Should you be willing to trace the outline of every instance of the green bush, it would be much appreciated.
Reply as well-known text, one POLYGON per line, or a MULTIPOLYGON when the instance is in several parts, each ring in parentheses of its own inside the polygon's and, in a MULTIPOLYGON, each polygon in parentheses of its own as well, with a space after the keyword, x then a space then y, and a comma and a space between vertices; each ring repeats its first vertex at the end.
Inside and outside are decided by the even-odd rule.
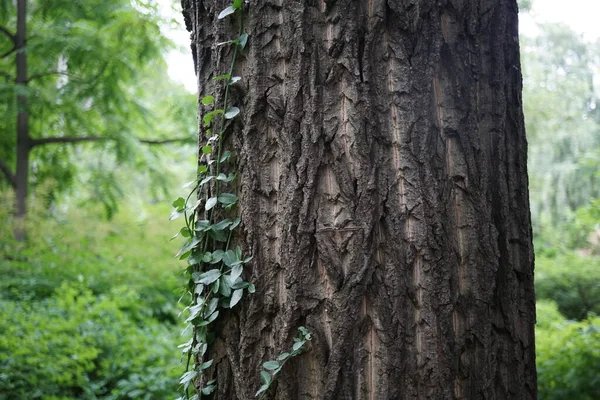
POLYGON ((173 230, 167 220, 168 206, 164 205, 130 211, 125 208, 110 221, 103 220, 96 211, 75 209, 49 218, 32 208, 27 225, 28 238, 25 242, 13 241, 9 214, 10 207, 0 208, 0 218, 10 222, 0 226, 0 373, 0 400, 42 399, 47 400, 72 399, 168 399, 177 392, 177 380, 183 369, 176 346, 180 340, 180 326, 176 325, 178 292, 183 285, 177 277, 180 266, 173 258, 177 245, 168 241, 173 230))
MULTIPOLYGON (((103 220, 98 214, 88 210, 73 210, 66 214, 49 218, 37 215, 32 210, 28 225, 28 236, 26 242, 20 243, 13 241, 10 223, 0 226, 0 275, 0 297, 17 301, 37 301, 49 297, 65 281, 80 281, 96 295, 107 293, 119 286, 127 287, 144 300, 145 308, 133 310, 164 320, 174 322, 177 311, 174 306, 179 290, 183 285, 177 277, 177 270, 182 267, 172 258, 178 247, 168 240, 175 228, 167 221, 170 207, 164 205, 150 207, 146 210, 127 210, 126 207, 110 221, 103 220)), ((0 213, 0 219, 10 220, 10 216, 0 213)), ((11 209, 6 207, 5 212, 11 209)))
POLYGON ((177 337, 176 330, 147 318, 143 326, 123 309, 132 308, 134 294, 127 291, 119 291, 98 297, 80 284, 63 284, 57 290, 55 295, 36 303, 4 301, 0 304, 0 312, 4 316, 0 322, 0 381, 0 398, 9 399, 132 399, 167 399, 176 390, 178 357, 175 347, 177 337))
POLYGON ((568 252, 552 258, 542 256, 536 259, 536 267, 535 284, 537 298, 552 300, 556 302, 561 313, 569 319, 580 320, 585 318, 591 313, 600 315, 600 257, 579 255, 574 252, 568 252))
POLYGON ((561 400, 566 399, 591 400, 600 399, 600 318, 595 316, 580 322, 567 321, 559 312, 556 303, 549 301, 539 301, 537 305, 538 321, 536 332, 538 382, 539 398, 545 400, 561 400))

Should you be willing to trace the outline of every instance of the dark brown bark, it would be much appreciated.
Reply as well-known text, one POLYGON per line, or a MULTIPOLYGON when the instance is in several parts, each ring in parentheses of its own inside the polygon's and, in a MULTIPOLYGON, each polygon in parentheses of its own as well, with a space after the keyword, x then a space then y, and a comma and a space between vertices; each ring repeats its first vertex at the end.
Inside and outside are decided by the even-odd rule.
MULTIPOLYGON (((17 105, 18 109, 17 118, 17 145, 15 182, 16 192, 15 190, 16 202, 15 219, 22 220, 26 213, 26 206, 28 183, 28 173, 30 145, 29 140, 29 107, 27 95, 22 93, 17 96, 17 105)), ((27 86, 27 75, 26 31, 27 4, 26 0, 17 0, 17 29, 15 37, 16 61, 16 85, 27 86)), ((24 239, 25 231, 19 222, 15 231, 15 237, 19 240, 24 239)))
MULTIPOLYGON (((251 38, 236 71, 243 79, 237 93, 244 121, 232 128, 232 144, 239 150, 241 210, 245 229, 242 243, 254 257, 250 279, 258 289, 222 324, 215 349, 219 399, 250 399, 259 386, 259 365, 289 348, 297 327, 304 324, 314 335, 311 351, 286 365, 269 396, 276 399, 527 399, 536 398, 534 323, 533 260, 526 165, 527 148, 522 113, 516 0, 387 0, 274 1, 250 1, 246 6, 246 28, 251 38)), ((229 4, 223 0, 184 0, 184 10, 196 52, 201 96, 214 93, 210 78, 226 70, 227 50, 214 54, 214 44, 234 36, 233 21, 216 21, 216 15, 229 4)))

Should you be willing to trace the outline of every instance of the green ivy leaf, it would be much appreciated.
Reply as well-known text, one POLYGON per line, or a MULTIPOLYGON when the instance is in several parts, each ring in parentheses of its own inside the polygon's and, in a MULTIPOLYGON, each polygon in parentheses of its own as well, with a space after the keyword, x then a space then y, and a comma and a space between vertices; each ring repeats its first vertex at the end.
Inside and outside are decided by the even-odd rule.
POLYGON ((233 266, 231 272, 230 277, 231 275, 231 280, 234 281, 238 279, 241 275, 243 271, 243 268, 241 264, 236 264, 238 265, 233 266))
POLYGON ((211 181, 215 177, 212 175, 208 175, 210 176, 207 176, 200 181, 199 185, 202 186, 211 181))
POLYGON ((220 270, 218 269, 212 269, 201 274, 199 279, 198 282, 207 285, 212 283, 219 279, 222 274, 220 270))
POLYGON ((207 220, 197 220, 195 224, 195 230, 198 231, 207 231, 210 227, 210 222, 207 220))
POLYGON ((234 291, 231 297, 230 306, 230 308, 233 308, 241 299, 243 295, 243 289, 238 289, 234 291))
POLYGON ((193 338, 192 338, 187 342, 179 345, 178 348, 182 349, 182 353, 186 353, 190 351, 193 343, 193 338))
POLYGON ((226 119, 232 119, 236 117, 240 112, 240 109, 237 107, 230 107, 225 111, 225 115, 224 115, 226 119))
POLYGON ((222 163, 227 162, 230 158, 232 153, 230 152, 232 151, 225 151, 221 157, 220 159, 220 163, 222 163))
POLYGON ((201 389, 202 394, 205 395, 209 395, 216 389, 216 385, 209 385, 201 389))
POLYGON ((225 206, 227 206, 232 205, 236 203, 238 199, 236 195, 229 193, 221 193, 223 194, 219 194, 217 198, 219 202, 225 206))
POLYGON ((194 236, 186 241, 175 256, 175 258, 179 257, 186 253, 190 252, 201 240, 201 238, 196 236, 194 236))
POLYGON ((285 353, 281 353, 278 357, 277 360, 279 361, 283 361, 287 359, 288 357, 289 359, 290 353, 286 352, 283 352, 285 353))
POLYGON ((255 291, 256 289, 254 284, 249 284, 248 288, 248 292, 251 293, 255 293, 255 291))
POLYGON ((204 254, 200 252, 196 252, 192 251, 192 253, 188 258, 188 263, 191 265, 196 265, 201 263, 204 262, 203 257, 204 254))
POLYGON ((220 280, 215 280, 211 285, 211 291, 216 294, 217 293, 218 293, 220 286, 220 280))
POLYGON ((201 147, 202 154, 211 154, 212 152, 212 146, 208 145, 201 147))
POLYGON ((222 243, 226 243, 228 240, 228 236, 229 236, 226 232, 222 230, 221 231, 212 229, 208 231, 209 238, 210 237, 214 240, 222 243))
POLYGON ((239 260, 238 259, 236 256, 235 252, 231 250, 227 250, 224 255, 223 257, 223 261, 226 266, 228 267, 232 267, 235 262, 239 260))
POLYGON ((185 373, 184 373, 180 379, 179 383, 183 385, 185 391, 189 387, 190 383, 195 379, 198 374, 198 372, 193 370, 185 373))
POLYGON ((217 203, 217 197, 210 197, 206 202, 205 206, 205 210, 207 211, 213 208, 217 203))
POLYGON ((194 290, 194 294, 196 294, 201 295, 203 291, 205 285, 197 283, 195 288, 194 290))
POLYGON ((220 20, 234 13, 235 11, 235 10, 232 5, 228 6, 228 7, 221 11, 217 18, 220 20))
POLYGON ((214 117, 224 112, 220 109, 216 109, 218 110, 214 110, 207 113, 203 116, 203 122, 205 127, 208 127, 212 121, 214 117))
POLYGON ((241 8, 243 3, 243 0, 234 0, 232 5, 233 9, 235 9, 236 10, 241 8))
POLYGON ((241 218, 240 217, 236 217, 233 221, 229 228, 230 230, 234 230, 240 223, 241 222, 241 218))
POLYGON ((213 314, 212 313, 208 319, 208 322, 211 323, 215 321, 217 319, 220 312, 220 311, 216 310, 213 314))
POLYGON ((197 304, 189 308, 190 314, 190 316, 184 321, 186 322, 190 322, 196 319, 200 314, 201 309, 202 311, 202 304, 197 304))
POLYGON ((256 397, 257 397, 268 390, 269 386, 270 385, 264 384, 263 384, 256 393, 255 396, 256 397))
POLYGON ((214 360, 215 359, 212 359, 205 362, 200 365, 200 369, 203 370, 207 369, 213 364, 214 360))
POLYGON ((219 289, 219 293, 224 297, 229 298, 231 295, 231 288, 229 282, 229 278, 224 275, 220 278, 221 280, 219 289))
POLYGON ((223 174, 225 173, 221 173, 215 178, 220 181, 227 182, 227 183, 232 181, 235 179, 235 175, 234 173, 227 175, 223 174))
POLYGON ((266 370, 274 370, 280 367, 280 363, 278 361, 272 360, 264 363, 263 364, 263 368, 266 370))
POLYGON ((185 207, 185 200, 183 197, 179 197, 179 198, 174 201, 173 200, 172 206, 179 211, 183 210, 185 207))
POLYGON ((232 286, 232 289, 243 289, 249 287, 249 283, 247 282, 245 282, 241 279, 239 278, 235 280, 232 286))
POLYGON ((266 371, 261 371, 260 375, 261 377, 261 382, 266 385, 270 385, 272 379, 271 374, 270 374, 266 371))
POLYGON ((248 38, 248 34, 246 33, 242 33, 238 39, 238 47, 239 45, 240 49, 244 49, 247 43, 248 38))
POLYGON ((224 251, 220 249, 218 249, 213 252, 212 251, 210 263, 213 264, 215 264, 221 261, 223 257, 224 253, 224 251))
POLYGON ((201 99, 201 103, 204 105, 209 105, 213 103, 214 103, 214 96, 210 95, 206 96, 201 99))
POLYGON ((211 226, 211 229, 216 230, 223 230, 230 226, 232 223, 233 222, 229 219, 225 219, 211 226))
POLYGON ((298 331, 300 332, 302 336, 306 336, 310 334, 308 330, 305 327, 301 326, 299 328, 298 326, 298 331))
POLYGON ((204 316, 207 317, 208 317, 216 311, 218 306, 218 298, 212 298, 207 306, 206 311, 205 309, 204 316))
POLYGON ((211 79, 216 80, 228 80, 232 77, 231 76, 230 74, 223 74, 213 78, 211 79))
POLYGON ((180 211, 174 210, 170 215, 169 219, 170 221, 174 220, 178 218, 182 215, 183 215, 185 211, 180 211))

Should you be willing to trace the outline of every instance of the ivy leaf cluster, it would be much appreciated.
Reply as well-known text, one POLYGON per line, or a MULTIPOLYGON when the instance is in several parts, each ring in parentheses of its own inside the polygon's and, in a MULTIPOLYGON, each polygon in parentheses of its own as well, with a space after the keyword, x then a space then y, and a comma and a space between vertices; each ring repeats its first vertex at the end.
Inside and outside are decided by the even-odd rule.
MULTIPOLYGON (((206 138, 201 147, 201 155, 196 180, 184 185, 192 188, 186 198, 180 197, 172 203, 174 209, 170 216, 171 220, 183 217, 185 224, 171 239, 182 236, 185 240, 175 257, 181 260, 187 260, 188 266, 185 270, 188 281, 186 290, 191 300, 185 310, 187 327, 192 333, 190 340, 178 346, 187 358, 186 370, 179 380, 182 388, 182 395, 178 400, 199 400, 215 391, 217 387, 211 371, 214 361, 210 356, 210 346, 213 342, 215 335, 211 328, 223 310, 231 309, 239 304, 245 293, 255 293, 255 285, 243 279, 245 265, 251 262, 253 256, 245 256, 240 246, 233 246, 233 238, 242 221, 236 214, 239 199, 235 191, 236 173, 231 151, 222 149, 228 120, 237 118, 242 110, 230 104, 230 87, 240 81, 241 77, 233 75, 237 53, 245 48, 249 37, 243 30, 242 0, 235 1, 219 13, 218 20, 231 16, 238 18, 238 33, 236 38, 217 44, 232 46, 232 58, 228 73, 216 76, 212 80, 218 83, 223 82, 223 101, 221 107, 216 106, 216 95, 207 95, 200 100, 201 104, 209 110, 201 117, 206 138), (194 394, 190 397, 191 388, 194 394)), ((256 396, 265 393, 287 360, 301 353, 306 342, 311 340, 310 333, 302 326, 291 351, 283 353, 276 359, 264 363, 261 373, 262 384, 256 396)))
POLYGON ((235 166, 231 165, 228 169, 234 171, 229 173, 222 172, 227 164, 231 164, 231 151, 223 151, 223 141, 227 121, 240 116, 240 108, 230 105, 229 87, 242 79, 232 74, 237 53, 246 46, 248 35, 243 32, 242 13, 242 0, 236 0, 218 15, 219 20, 228 16, 237 16, 239 23, 238 38, 220 44, 233 46, 233 54, 229 73, 217 76, 212 80, 225 83, 222 107, 216 106, 216 95, 207 95, 201 99, 201 104, 209 109, 202 117, 203 127, 206 134, 205 141, 201 147, 201 161, 197 170, 197 179, 185 185, 192 188, 186 198, 180 197, 172 203, 174 209, 170 216, 171 220, 183 217, 186 225, 171 238, 182 236, 185 240, 175 257, 181 260, 187 260, 188 266, 185 271, 188 281, 186 289, 192 302, 182 311, 187 313, 186 323, 192 332, 190 340, 178 346, 187 358, 186 370, 179 380, 182 388, 181 400, 186 399, 198 400, 216 391, 216 380, 212 379, 210 371, 214 361, 209 355, 209 348, 215 338, 211 328, 223 310, 235 307, 242 300, 244 293, 255 293, 255 286, 243 279, 244 266, 251 261, 252 257, 244 256, 240 246, 233 247, 232 242, 235 231, 240 228, 241 220, 236 214, 238 197, 234 190, 236 177, 235 166))
POLYGON ((261 386, 254 396, 260 399, 263 399, 271 385, 274 381, 277 375, 282 369, 286 362, 302 353, 305 349, 307 342, 312 339, 310 332, 304 327, 298 327, 298 336, 294 338, 294 343, 290 351, 279 354, 277 358, 263 363, 261 373, 260 371, 261 386))

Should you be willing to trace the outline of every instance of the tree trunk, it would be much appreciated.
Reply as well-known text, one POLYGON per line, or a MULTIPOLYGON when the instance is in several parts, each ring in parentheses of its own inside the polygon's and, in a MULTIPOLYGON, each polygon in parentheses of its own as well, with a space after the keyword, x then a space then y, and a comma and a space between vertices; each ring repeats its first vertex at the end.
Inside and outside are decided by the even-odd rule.
MULTIPOLYGON (((219 399, 251 399, 260 385, 259 365, 291 347, 297 326, 304 325, 313 333, 312 349, 286 365, 268 395, 274 399, 536 399, 534 328, 533 252, 528 198, 527 151, 522 111, 516 0, 329 0, 249 1, 245 6, 245 28, 251 37, 235 70, 242 78, 236 93, 243 117, 230 136, 239 158, 240 195, 244 234, 239 240, 254 257, 249 279, 258 289, 221 324, 215 348, 219 399)), ((234 20, 215 20, 227 0, 182 0, 195 49, 201 96, 215 93, 211 77, 225 73, 229 54, 225 46, 215 52, 215 43, 235 37, 234 20)))
POLYGON ((20 86, 17 98, 17 158, 15 178, 15 194, 16 204, 15 215, 16 221, 15 236, 17 240, 23 240, 25 236, 25 229, 23 225, 23 220, 26 214, 26 207, 28 183, 28 175, 30 144, 29 129, 29 112, 28 95, 24 92, 28 81, 27 72, 26 33, 27 4, 27 0, 17 0, 17 29, 15 37, 16 59, 16 84, 20 86))

